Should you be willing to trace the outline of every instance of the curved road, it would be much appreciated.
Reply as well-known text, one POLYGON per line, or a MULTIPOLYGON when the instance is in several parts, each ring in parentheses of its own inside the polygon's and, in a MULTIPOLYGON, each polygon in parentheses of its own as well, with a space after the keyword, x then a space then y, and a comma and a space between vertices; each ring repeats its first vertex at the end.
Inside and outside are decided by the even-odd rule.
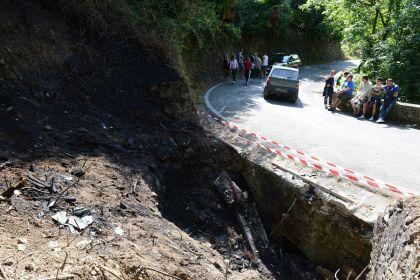
POLYGON ((302 67, 300 75, 302 78, 300 86, 299 99, 295 104, 286 101, 274 100, 265 101, 262 95, 264 81, 255 78, 249 86, 245 86, 243 80, 239 80, 235 85, 221 85, 212 90, 208 96, 211 106, 229 121, 235 122, 242 127, 294 148, 356 171, 390 183, 420 192, 420 130, 405 126, 400 126, 393 124, 378 124, 367 120, 363 121, 354 118, 349 115, 338 112, 333 113, 323 109, 323 98, 321 94, 323 88, 325 75, 333 68, 339 70, 355 66, 358 61, 341 61, 327 64, 302 67))

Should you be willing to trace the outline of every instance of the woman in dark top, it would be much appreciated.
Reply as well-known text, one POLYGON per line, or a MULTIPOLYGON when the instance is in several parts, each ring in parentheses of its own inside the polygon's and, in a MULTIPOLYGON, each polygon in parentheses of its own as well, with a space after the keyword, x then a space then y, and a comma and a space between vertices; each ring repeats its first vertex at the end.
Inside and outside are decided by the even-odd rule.
POLYGON ((334 91, 334 77, 336 73, 336 71, 335 70, 331 70, 331 71, 325 82, 325 85, 323 93, 324 99, 324 105, 325 109, 328 109, 330 107, 331 107, 334 91))
POLYGON ((225 82, 225 83, 229 83, 230 68, 230 64, 229 60, 228 55, 225 55, 223 61, 223 71, 225 82))

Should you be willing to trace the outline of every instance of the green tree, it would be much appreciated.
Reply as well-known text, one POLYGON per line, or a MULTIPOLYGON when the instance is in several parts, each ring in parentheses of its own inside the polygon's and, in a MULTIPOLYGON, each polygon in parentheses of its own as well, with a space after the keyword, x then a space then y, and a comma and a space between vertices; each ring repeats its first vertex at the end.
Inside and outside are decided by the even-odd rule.
POLYGON ((331 35, 340 37, 344 43, 350 46, 353 51, 361 53, 362 59, 361 70, 371 75, 379 75, 392 78, 402 87, 402 100, 410 102, 420 103, 419 71, 420 25, 420 6, 418 0, 309 0, 300 7, 304 10, 316 8, 324 14, 324 20, 331 31, 331 35))

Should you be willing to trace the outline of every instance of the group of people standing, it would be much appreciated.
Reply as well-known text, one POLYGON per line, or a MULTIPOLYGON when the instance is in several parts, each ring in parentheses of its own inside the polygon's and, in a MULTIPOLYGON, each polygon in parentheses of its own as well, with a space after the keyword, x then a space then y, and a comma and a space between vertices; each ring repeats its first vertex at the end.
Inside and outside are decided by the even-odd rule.
POLYGON ((266 53, 260 58, 257 53, 252 54, 246 58, 245 58, 242 50, 235 55, 228 56, 226 53, 223 60, 223 70, 225 82, 234 84, 239 76, 240 79, 245 79, 245 85, 248 85, 251 78, 258 77, 263 80, 267 74, 267 69, 269 65, 269 59, 266 53))
POLYGON ((347 71, 344 72, 342 77, 335 79, 336 71, 332 70, 326 79, 323 93, 324 99, 324 107, 331 111, 335 111, 337 107, 349 101, 353 109, 354 116, 361 120, 367 118, 368 111, 371 111, 371 117, 369 118, 370 122, 375 120, 376 113, 379 108, 379 116, 376 122, 379 123, 384 123, 390 113, 395 106, 398 99, 400 90, 399 86, 394 83, 392 79, 387 79, 385 86, 383 83, 383 78, 377 77, 373 86, 367 75, 362 76, 361 82, 355 95, 353 94, 355 87, 352 74, 347 71), (339 89, 335 91, 335 86, 339 89), (344 82, 340 83, 343 78, 344 82))

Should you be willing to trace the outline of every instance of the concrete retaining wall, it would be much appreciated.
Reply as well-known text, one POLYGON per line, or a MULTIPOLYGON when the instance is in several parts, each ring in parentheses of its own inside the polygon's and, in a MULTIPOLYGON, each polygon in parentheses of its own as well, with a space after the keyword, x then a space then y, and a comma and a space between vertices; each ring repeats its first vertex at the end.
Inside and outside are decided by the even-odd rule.
POLYGON ((420 105, 415 104, 398 102, 396 106, 390 115, 390 120, 403 123, 406 124, 415 124, 420 125, 420 105))
POLYGON ((233 149, 233 161, 237 165, 235 169, 241 173, 255 200, 267 232, 271 240, 282 242, 285 238, 302 252, 316 265, 327 268, 331 271, 335 271, 339 268, 346 273, 353 269, 356 276, 368 263, 371 247, 371 241, 373 225, 379 215, 395 199, 377 194, 361 188, 346 181, 329 176, 305 167, 300 167, 286 159, 282 160, 267 153, 265 149, 254 146, 238 135, 215 124, 210 131, 233 149))
MULTIPOLYGON (((389 120, 397 123, 415 125, 420 126, 420 105, 408 103, 398 102, 394 109, 389 116, 389 120)), ((345 103, 345 105, 340 107, 340 109, 346 112, 351 113, 353 112, 350 103, 345 103)), ((369 113, 368 116, 370 116, 369 113)))

